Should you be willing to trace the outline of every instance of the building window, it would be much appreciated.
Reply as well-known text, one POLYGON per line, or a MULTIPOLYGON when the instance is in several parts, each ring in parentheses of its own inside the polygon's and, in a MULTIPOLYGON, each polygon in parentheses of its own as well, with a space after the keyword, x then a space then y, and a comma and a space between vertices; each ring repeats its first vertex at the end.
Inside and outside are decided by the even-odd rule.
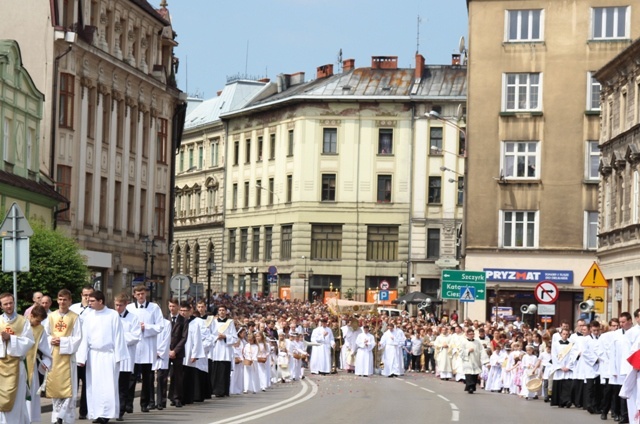
POLYGON ((629 37, 627 29, 629 25, 629 19, 628 6, 616 6, 614 7, 598 7, 592 8, 592 31, 591 36, 593 40, 612 39, 623 39, 629 37))
POLYGON ((12 136, 12 120, 6 117, 3 120, 3 160, 12 164, 14 160, 12 152, 12 148, 15 144, 12 136))
POLYGON ((244 228, 240 229, 240 261, 243 262, 247 261, 248 239, 248 230, 247 228, 244 228))
POLYGON ((204 147, 201 145, 199 145, 198 148, 198 169, 202 169, 204 165, 204 147))
POLYGON ((464 196, 464 177, 460 175, 457 179, 457 205, 461 206, 462 204, 463 206, 464 196))
POLYGON ((281 228, 281 237, 280 260, 287 260, 291 259, 292 249, 292 225, 282 225, 281 228))
POLYGON ((502 211, 502 247, 507 248, 533 248, 537 247, 538 220, 538 213, 535 211, 502 211))
POLYGON ((178 170, 179 172, 183 172, 184 170, 184 149, 182 149, 179 154, 179 163, 178 170))
POLYGON ((378 175, 377 188, 377 203, 386 203, 391 202, 392 186, 392 175, 378 175))
POLYGON ((260 236, 260 228, 255 226, 252 230, 252 261, 256 262, 259 261, 260 236))
POLYGON ((342 225, 334 225, 314 224, 312 225, 311 244, 311 259, 322 260, 341 260, 342 240, 342 225))
POLYGON ((229 229, 229 235, 228 254, 229 262, 234 262, 236 259, 236 229, 229 229))
POLYGON ((269 186, 268 191, 269 195, 268 196, 268 203, 269 205, 273 205, 274 201, 274 191, 275 187, 274 182, 274 178, 269 178, 268 182, 269 186))
POLYGON ((330 153, 334 154, 337 153, 337 128, 323 128, 323 153, 330 153))
POLYGON ((428 204, 441 204, 441 177, 437 176, 430 176, 429 179, 428 204))
POLYGON ((539 73, 512 73, 504 75, 504 110, 509 111, 532 111, 540 109, 539 99, 541 98, 541 85, 542 75, 539 73))
POLYGON ((503 158, 503 168, 505 178, 539 179, 538 165, 539 161, 539 155, 538 142, 531 141, 525 142, 503 142, 504 151, 503 158))
POLYGON ((336 174, 322 174, 322 186, 321 201, 335 201, 336 179, 336 174))
POLYGON ((165 213, 166 195, 162 194, 156 193, 155 198, 154 223, 154 233, 156 238, 160 239, 164 239, 165 231, 165 213))
POLYGON ((598 246, 598 211, 585 211, 585 248, 589 250, 596 250, 598 246))
POLYGON ((599 168, 600 158, 601 154, 598 141, 587 141, 586 169, 585 171, 586 179, 593 181, 599 181, 599 168))
POLYGON ((243 206, 244 208, 248 208, 249 206, 249 194, 250 184, 247 180, 247 182, 244 182, 244 199, 243 206))
POLYGON ((193 170, 194 166, 194 150, 192 146, 190 149, 189 147, 189 153, 188 166, 189 164, 188 170, 193 170))
POLYGON ((122 192, 122 183, 116 180, 114 190, 114 201, 113 205, 114 215, 114 222, 113 224, 114 230, 119 231, 122 229, 122 224, 121 220, 122 214, 122 198, 121 200, 122 192))
POLYGON ((587 110, 592 111, 598 111, 601 109, 600 102, 601 83, 593 76, 593 72, 588 72, 587 79, 588 84, 587 91, 587 110))
POLYGON ((250 163, 251 159, 251 139, 246 139, 245 142, 245 162, 246 164, 250 163))
POLYGON ((276 159, 275 158, 276 152, 276 134, 272 133, 274 134, 270 134, 270 155, 269 159, 272 160, 276 159))
POLYGON ((431 127, 430 130, 429 138, 430 154, 435 155, 443 155, 443 127, 431 127))
POLYGON ((263 137, 261 136, 260 135, 257 139, 257 161, 262 161, 263 155, 263 147, 264 149, 263 137))
POLYGON ((158 121, 157 144, 156 159, 157 163, 166 164, 167 162, 168 124, 168 119, 159 118, 158 121))
POLYGON ((73 117, 74 115, 74 103, 75 83, 75 79, 73 75, 65 73, 61 73, 60 76, 59 103, 59 127, 64 128, 73 129, 74 121, 73 117))
POLYGON ((293 156, 294 152, 294 130, 289 130, 288 133, 288 156, 293 156))
POLYGON ((239 163, 239 141, 235 141, 234 143, 233 160, 233 165, 238 165, 239 163))
POLYGON ((393 152, 393 129, 380 129, 379 131, 378 150, 378 154, 383 155, 391 155, 393 152))
POLYGON ((367 229, 367 261, 393 261, 397 260, 398 256, 399 230, 399 226, 391 226, 369 225, 367 229))
MULTIPOLYGON (((71 200, 71 191, 72 171, 72 167, 61 165, 57 165, 57 174, 56 189, 58 193, 59 193, 67 199, 71 200)), ((66 210, 58 215, 58 219, 65 221, 70 221, 70 211, 66 210)))
POLYGON ((211 150, 210 155, 211 153, 210 162, 211 160, 210 166, 215 168, 218 164, 219 148, 219 139, 217 138, 212 141, 210 146, 211 150))
POLYGON ((438 259, 440 256, 440 228, 427 228, 427 259, 438 259))
POLYGON ((287 180, 286 178, 287 183, 286 202, 291 204, 292 200, 293 180, 293 179, 292 175, 287 175, 287 180))
POLYGON ((227 274, 226 285, 226 292, 231 295, 231 294, 235 293, 234 290, 234 284, 235 286, 234 279, 234 275, 230 274, 228 276, 227 274))
POLYGON ((458 134, 459 134, 458 139, 458 155, 461 156, 466 156, 466 135, 465 131, 459 129, 458 134))
POLYGON ((268 225, 265 229, 264 253, 264 261, 268 261, 272 260, 272 256, 273 234, 273 227, 269 226, 268 225))
POLYGON ((507 41, 515 42, 530 41, 542 41, 543 18, 544 14, 543 10, 509 10, 507 13, 507 41))
POLYGON ((233 183, 232 188, 232 209, 237 209, 238 205, 238 185, 237 183, 233 183))
POLYGON ((257 207, 261 206, 262 188, 262 182, 261 180, 257 180, 256 183, 256 201, 255 206, 257 207))

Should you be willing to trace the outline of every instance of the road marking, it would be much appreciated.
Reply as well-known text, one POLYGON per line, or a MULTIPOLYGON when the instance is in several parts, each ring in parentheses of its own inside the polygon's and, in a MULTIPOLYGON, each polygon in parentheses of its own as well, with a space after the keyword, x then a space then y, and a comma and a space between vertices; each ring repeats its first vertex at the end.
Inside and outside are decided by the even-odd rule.
POLYGON ((448 399, 445 397, 439 394, 438 393, 438 397, 439 397, 443 400, 447 402, 450 402, 449 399, 448 399))
POLYGON ((450 403, 450 406, 452 410, 456 410, 460 409, 453 403, 450 403))
MULTIPOLYGON (((443 395, 437 394, 438 397, 447 402, 449 402, 450 407, 452 414, 452 416, 451 421, 455 422, 459 421, 460 413, 459 409, 456 404, 455 404, 445 397, 443 395)), ((424 387, 421 387, 416 384, 406 381, 404 382, 408 384, 419 388, 430 393, 436 393, 435 391, 428 389, 424 387)))
POLYGON ((455 410, 453 411, 452 412, 452 416, 451 421, 459 421, 459 411, 455 410))
POLYGON ((410 382, 406 382, 406 383, 415 387, 418 387, 418 385, 410 382))
POLYGON ((432 393, 436 393, 434 391, 423 387, 421 387, 421 389, 428 392, 434 394, 432 393))
POLYGON ((308 400, 315 396, 318 391, 318 387, 316 383, 311 380, 301 381, 302 385, 300 392, 291 398, 263 408, 215 422, 209 424, 242 423, 257 419, 291 407, 308 400), (309 388, 309 384, 311 387, 310 393, 306 394, 309 388))

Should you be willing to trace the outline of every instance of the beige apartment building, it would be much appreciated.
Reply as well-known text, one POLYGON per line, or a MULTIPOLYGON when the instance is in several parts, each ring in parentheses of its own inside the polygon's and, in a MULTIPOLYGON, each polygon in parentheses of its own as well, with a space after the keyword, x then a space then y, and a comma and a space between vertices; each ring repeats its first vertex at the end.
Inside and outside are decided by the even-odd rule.
POLYGON ((266 87, 266 82, 241 79, 233 79, 227 83, 222 91, 216 97, 204 101, 190 100, 189 110, 186 117, 181 147, 176 153, 174 238, 172 249, 172 275, 180 274, 190 276, 194 286, 189 290, 194 296, 200 298, 211 289, 211 293, 224 291, 221 283, 222 267, 222 248, 224 228, 224 177, 226 133, 220 114, 244 107, 247 103, 258 95, 266 87))
MULTIPOLYGON (((38 169, 53 182, 60 193, 70 200, 69 209, 60 208, 56 223, 80 244, 89 266, 105 291, 110 295, 146 278, 162 282, 169 276, 169 250, 172 222, 173 150, 179 143, 185 108, 175 83, 176 61, 172 49, 177 45, 165 1, 158 11, 145 0, 114 0, 43 1, 29 0, 21 2, 0 2, 0 38, 16 39, 21 46, 23 62, 30 71, 35 85, 45 96, 38 169)), ((155 286, 152 295, 155 299, 162 292, 155 286)))
MULTIPOLYGON (((593 74, 636 38, 640 27, 640 14, 635 1, 599 0, 510 1, 470 0, 469 5, 469 31, 468 170, 465 239, 465 269, 487 271, 488 301, 472 302, 468 307, 469 317, 483 319, 494 314, 497 306, 502 307, 501 313, 518 314, 522 305, 538 303, 534 297, 534 288, 539 281, 550 280, 560 288, 553 321, 576 318, 583 291, 580 284, 596 258, 598 226, 598 204, 600 117, 600 85, 593 74)), ((525 319, 540 318, 532 315, 525 319)))
POLYGON ((640 306, 640 243, 638 234, 640 227, 640 92, 640 41, 636 41, 597 72, 596 76, 602 85, 601 95, 602 113, 601 121, 602 129, 600 144, 602 156, 600 170, 601 177, 600 190, 600 224, 598 254, 602 271, 606 277, 609 286, 606 301, 610 308, 610 316, 616 316, 625 311, 632 313, 640 306))
POLYGON ((270 293, 284 298, 319 299, 337 295, 358 300, 391 299, 404 292, 430 288, 429 283, 439 278, 440 270, 434 263, 443 256, 455 261, 456 228, 461 218, 457 176, 462 174, 463 158, 459 154, 460 130, 436 119, 430 120, 424 115, 435 109, 444 117, 454 116, 466 97, 466 68, 458 64, 445 66, 425 65, 423 56, 417 55, 415 69, 398 68, 396 56, 373 57, 370 67, 356 68, 354 59, 344 60, 341 71, 334 73, 333 65, 318 66, 315 80, 305 81, 304 73, 278 76, 259 97, 244 108, 220 115, 226 126, 225 206, 225 230, 223 246, 223 291, 250 295, 270 293))

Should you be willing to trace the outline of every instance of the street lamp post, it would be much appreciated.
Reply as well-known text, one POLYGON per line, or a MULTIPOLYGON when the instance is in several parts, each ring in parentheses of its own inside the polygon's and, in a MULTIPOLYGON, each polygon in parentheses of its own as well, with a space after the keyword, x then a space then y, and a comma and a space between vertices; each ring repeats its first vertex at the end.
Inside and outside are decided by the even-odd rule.
MULTIPOLYGON (((146 287, 147 283, 147 268, 149 257, 151 260, 151 277, 153 277, 153 269, 155 257, 154 251, 154 247, 156 247, 155 240, 151 239, 147 236, 141 241, 145 244, 144 255, 144 264, 143 283, 146 287), (151 248, 151 250, 148 249, 151 248)), ((151 301, 155 297, 153 296, 153 290, 151 293, 151 301)))
POLYGON ((213 272, 215 272, 216 268, 215 263, 212 258, 210 256, 206 263, 207 269, 207 312, 210 312, 211 287, 211 277, 213 272))
POLYGON ((304 259, 304 279, 303 298, 303 302, 306 302, 306 296, 308 279, 307 270, 307 257, 303 255, 301 258, 304 259))

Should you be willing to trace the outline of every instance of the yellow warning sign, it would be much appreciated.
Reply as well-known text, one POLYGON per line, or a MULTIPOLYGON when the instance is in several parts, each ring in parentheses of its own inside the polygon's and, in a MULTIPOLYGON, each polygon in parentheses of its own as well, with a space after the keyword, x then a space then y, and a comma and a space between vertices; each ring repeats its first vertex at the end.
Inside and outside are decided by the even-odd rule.
POLYGON ((605 311, 604 304, 605 306, 605 288, 598 287, 594 288, 584 288, 584 294, 583 301, 593 300, 594 304, 594 310, 596 313, 603 314, 605 311))
POLYGON ((580 284, 583 287, 588 287, 593 288, 600 287, 605 288, 609 286, 601 270, 595 261, 580 284))

